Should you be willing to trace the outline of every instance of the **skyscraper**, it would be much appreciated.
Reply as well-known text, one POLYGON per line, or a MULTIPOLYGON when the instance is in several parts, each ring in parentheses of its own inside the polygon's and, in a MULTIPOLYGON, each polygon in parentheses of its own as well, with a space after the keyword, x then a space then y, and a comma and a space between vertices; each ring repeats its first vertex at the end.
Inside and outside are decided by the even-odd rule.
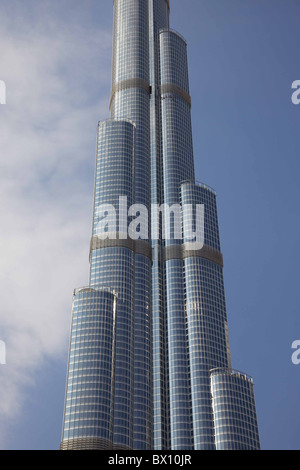
POLYGON ((169 27, 170 0, 114 0, 114 24, 112 90, 110 101, 110 119, 98 124, 93 229, 90 250, 90 273, 89 286, 74 290, 71 334, 64 421, 61 449, 187 450, 260 449, 252 377, 232 369, 223 278, 223 261, 220 244, 215 190, 195 180, 186 40, 169 27), (203 244, 191 246, 185 221, 190 217, 195 230, 195 207, 204 207, 203 244), (133 237, 124 221, 124 211, 132 222, 134 216, 141 217, 148 232, 137 226, 133 237), (180 208, 180 237, 176 236, 176 210, 180 208), (160 208, 153 217, 152 207, 160 208), (164 210, 169 207, 169 218, 164 210))

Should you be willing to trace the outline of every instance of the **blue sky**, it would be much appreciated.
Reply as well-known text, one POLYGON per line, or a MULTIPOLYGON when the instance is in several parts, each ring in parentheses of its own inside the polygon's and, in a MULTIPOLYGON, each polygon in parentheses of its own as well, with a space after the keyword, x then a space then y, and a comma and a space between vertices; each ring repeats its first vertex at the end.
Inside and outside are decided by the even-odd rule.
MULTIPOLYGON (((2 0, 0 7, 0 30, 1 44, 0 77, 7 85, 7 104, 0 106, 0 209, 1 216, 0 247, 0 339, 7 344, 7 364, 0 367, 0 449, 58 449, 61 433, 72 296, 73 289, 88 282, 88 256, 91 222, 97 121, 108 117, 111 69, 112 0, 26 0, 2 0)), ((263 449, 298 449, 300 367, 291 363, 292 342, 300 338, 299 307, 300 303, 298 242, 300 238, 299 203, 299 143, 300 106, 292 105, 292 82, 300 79, 298 52, 300 3, 293 0, 171 0, 171 26, 187 38, 192 103, 195 162, 197 179, 215 188, 217 192, 233 367, 253 375, 262 445, 263 449)))

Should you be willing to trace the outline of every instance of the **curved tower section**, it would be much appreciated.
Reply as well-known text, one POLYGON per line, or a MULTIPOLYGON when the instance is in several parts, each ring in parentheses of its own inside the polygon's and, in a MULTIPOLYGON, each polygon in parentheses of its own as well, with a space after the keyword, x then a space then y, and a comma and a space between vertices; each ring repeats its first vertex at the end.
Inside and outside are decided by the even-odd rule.
POLYGON ((113 441, 113 414, 115 375, 115 357, 116 335, 115 329, 117 306, 117 293, 110 289, 86 288, 75 289, 73 299, 72 325, 71 332, 64 423, 61 450, 107 450, 112 449, 113 441))
MULTIPOLYGON (((114 28, 113 51, 112 88, 110 107, 111 119, 129 119, 134 122, 136 127, 135 140, 135 168, 134 203, 142 205, 148 210, 150 206, 151 189, 150 170, 150 95, 149 70, 149 15, 148 0, 114 0, 114 28)), ((151 376, 150 372, 151 362, 151 260, 147 254, 151 248, 149 240, 144 240, 148 245, 145 249, 135 253, 135 286, 134 327, 134 390, 133 447, 140 450, 150 449, 151 445, 151 418, 152 414, 151 391, 151 376)))
POLYGON ((191 401, 194 450, 215 450, 213 414, 211 405, 210 370, 219 367, 229 367, 230 359, 227 331, 227 320, 223 276, 223 258, 220 250, 220 246, 216 199, 216 192, 201 183, 188 182, 181 185, 181 201, 184 215, 188 207, 204 206, 204 235, 202 248, 194 250, 188 244, 188 240, 184 238, 183 263, 183 272, 185 288, 185 311, 186 315, 190 372, 191 401))
POLYGON ((133 346, 134 324, 134 305, 135 291, 134 286, 135 264, 135 252, 133 244, 127 239, 126 226, 122 227, 122 212, 127 211, 134 199, 135 125, 129 121, 121 120, 112 120, 99 123, 98 130, 93 225, 93 233, 90 250, 90 283, 91 287, 108 286, 118 292, 118 312, 116 326, 115 383, 114 391, 113 422, 113 444, 115 449, 133 449, 133 397, 134 351, 133 346))
MULTIPOLYGON (((191 103, 189 93, 189 89, 186 42, 179 34, 168 29, 162 29, 160 33, 160 84, 159 88, 161 103, 162 135, 162 166, 163 188, 163 203, 176 211, 180 206, 180 182, 194 177, 194 169, 191 124, 191 103)), ((163 223, 170 223, 170 230, 169 234, 166 226, 161 227, 165 234, 163 242, 163 255, 165 286, 165 306, 168 337, 169 397, 170 443, 172 450, 193 449, 191 413, 189 365, 187 344, 183 270, 183 262, 179 248, 182 243, 181 239, 176 238, 175 227, 170 218, 165 218, 163 223)))
POLYGON ((257 415, 254 394, 254 383, 252 377, 242 372, 231 369, 216 369, 211 371, 211 383, 212 403, 214 419, 216 450, 256 450, 260 448, 260 440, 258 430, 257 415))

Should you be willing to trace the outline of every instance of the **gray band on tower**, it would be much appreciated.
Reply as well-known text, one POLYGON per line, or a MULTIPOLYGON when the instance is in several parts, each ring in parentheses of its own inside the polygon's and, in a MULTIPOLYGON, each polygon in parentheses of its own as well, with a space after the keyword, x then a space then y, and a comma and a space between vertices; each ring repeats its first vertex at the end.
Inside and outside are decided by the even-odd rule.
POLYGON ((181 97, 182 98, 191 106, 191 97, 185 90, 178 86, 170 83, 166 84, 164 84, 160 86, 160 92, 161 96, 165 94, 175 94, 181 97))
POLYGON ((144 256, 151 260, 152 260, 152 248, 150 244, 146 241, 142 240, 134 240, 130 238, 124 239, 110 239, 108 238, 103 240, 95 236, 96 237, 92 237, 90 247, 90 254, 94 250, 106 248, 110 248, 117 247, 127 248, 136 254, 139 254, 144 256))
POLYGON ((223 262, 223 258, 222 253, 204 244, 203 249, 197 250, 186 249, 185 245, 171 245, 166 247, 165 246, 163 253, 163 257, 164 261, 168 261, 176 259, 184 259, 192 257, 199 257, 211 261, 220 266, 223 267, 224 263, 223 262))
POLYGON ((112 101, 116 93, 127 89, 134 88, 139 88, 145 90, 149 95, 150 93, 150 87, 149 83, 145 80, 140 78, 136 78, 132 79, 129 79, 123 80, 114 84, 112 88, 110 102, 110 107, 112 102, 112 101))
POLYGON ((79 451, 84 450, 112 450, 113 446, 112 442, 104 439, 98 438, 73 438, 75 439, 70 439, 62 442, 60 446, 60 450, 64 451, 71 450, 79 451))

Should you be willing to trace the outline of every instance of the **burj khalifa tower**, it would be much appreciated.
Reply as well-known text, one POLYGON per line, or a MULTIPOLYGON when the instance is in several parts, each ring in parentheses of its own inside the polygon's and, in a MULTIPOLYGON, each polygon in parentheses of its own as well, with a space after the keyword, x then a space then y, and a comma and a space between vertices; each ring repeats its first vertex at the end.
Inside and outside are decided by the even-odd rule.
MULTIPOLYGON (((61 450, 258 450, 260 446, 253 378, 232 368, 223 277, 223 259, 221 251, 215 190, 195 178, 187 52, 187 44, 182 36, 170 28, 170 0, 114 0, 112 83, 110 102, 110 118, 98 123, 93 216, 93 231, 90 244, 90 275, 88 285, 74 290, 62 441, 61 450), (153 207, 170 208, 169 237, 164 236, 166 220, 161 211, 145 221, 149 233, 141 230, 139 237, 128 234, 120 214, 134 207, 137 216, 153 207), (183 225, 189 210, 195 206, 204 207, 203 240, 201 246, 191 246, 183 225), (115 208, 115 221, 104 234, 98 231, 111 207, 115 208), (181 237, 175 237, 175 215, 171 213, 174 207, 181 207, 181 237)), ((189 7, 189 2, 183 2, 182 9, 189 7)))

